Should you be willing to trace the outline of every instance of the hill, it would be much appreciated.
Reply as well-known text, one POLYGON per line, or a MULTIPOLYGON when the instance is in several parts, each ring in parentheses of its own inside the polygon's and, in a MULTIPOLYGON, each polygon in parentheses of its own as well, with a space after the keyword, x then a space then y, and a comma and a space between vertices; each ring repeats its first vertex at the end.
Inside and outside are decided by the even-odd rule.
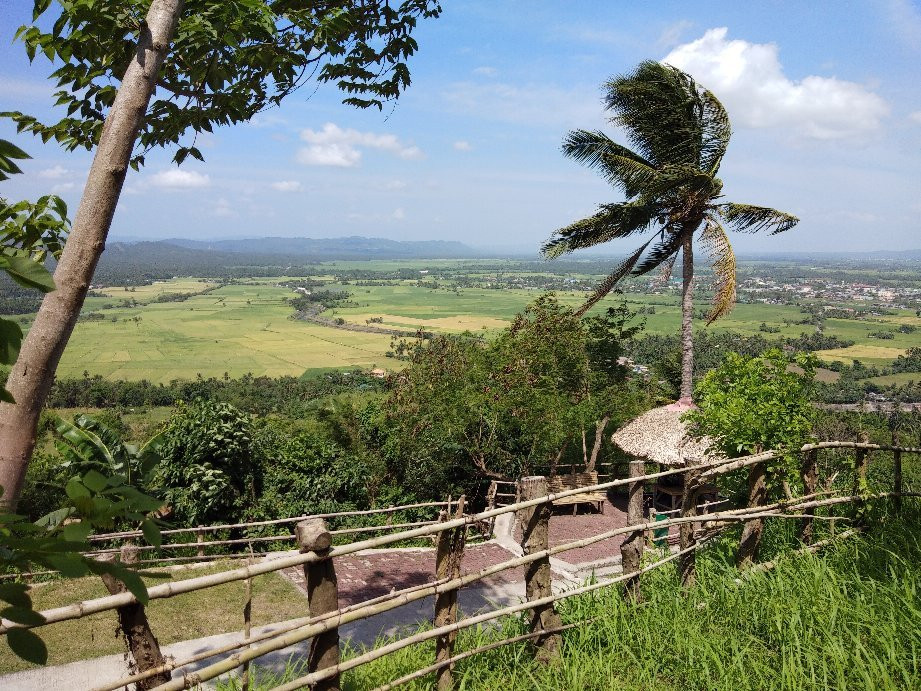
POLYGON ((176 246, 200 250, 263 255, 281 254, 290 257, 332 260, 386 259, 418 259, 473 258, 481 256, 478 252, 460 242, 439 240, 421 241, 399 241, 381 238, 372 238, 360 236, 350 236, 337 238, 271 237, 203 241, 176 238, 162 241, 176 246))

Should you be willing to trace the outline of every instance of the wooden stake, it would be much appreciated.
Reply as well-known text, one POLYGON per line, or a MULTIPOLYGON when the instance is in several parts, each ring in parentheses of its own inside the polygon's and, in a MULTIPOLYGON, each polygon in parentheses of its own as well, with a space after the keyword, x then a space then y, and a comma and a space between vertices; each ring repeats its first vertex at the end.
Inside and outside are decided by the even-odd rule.
MULTIPOLYGON (((808 496, 813 495, 816 491, 818 483, 818 472, 817 468, 818 450, 814 449, 804 453, 804 460, 801 473, 804 489, 804 494, 808 496)), ((800 538, 801 542, 807 545, 811 545, 814 537, 814 519, 815 509, 811 508, 803 511, 810 516, 802 519, 800 525, 800 538)))
MULTIPOLYGON (((621 546, 622 568, 623 574, 634 574, 639 571, 643 550, 643 530, 638 530, 629 534, 621 546)), ((638 479, 629 485, 628 496, 627 521, 628 525, 639 525, 643 523, 643 495, 644 483, 642 479, 638 479)), ((639 576, 635 575, 624 582, 624 595, 635 602, 640 602, 642 598, 639 576)), ((629 476, 633 478, 642 478, 645 472, 645 463, 641 460, 632 460, 629 465, 629 476)))
MULTIPOLYGON (((461 564, 466 537, 466 529, 462 527, 441 532, 438 537, 436 553, 436 580, 451 579, 461 577, 461 564)), ((455 623, 457 619, 457 590, 437 593, 435 600, 435 610, 433 626, 437 628, 455 623)), ((444 663, 452 657, 457 633, 452 631, 436 638, 435 664, 444 663)), ((452 691, 454 687, 453 676, 454 664, 443 664, 436 671, 436 688, 440 691, 452 691)), ((456 506, 456 518, 463 515, 465 496, 461 495, 456 506)), ((443 512, 440 520, 447 520, 451 517, 447 512, 443 512)))
MULTIPOLYGON (((527 555, 548 549, 549 543, 549 522, 553 507, 549 501, 519 511, 518 519, 523 531, 522 544, 523 554, 527 555)), ((526 595, 529 602, 552 596, 552 580, 549 556, 528 564, 525 575, 526 583, 526 595)), ((559 627, 562 622, 552 602, 535 607, 532 611, 530 630, 534 633, 559 627)), ((558 632, 539 636, 535 639, 536 659, 541 662, 548 662, 558 656, 561 646, 561 637, 558 632)), ((548 495, 547 478, 540 476, 523 477, 520 482, 520 492, 523 502, 548 495)))
MULTIPOLYGON (((157 639, 151 630, 144 606, 139 603, 131 603, 117 608, 119 624, 138 673, 163 665, 165 661, 157 639)), ((140 691, 146 691, 169 681, 171 676, 168 671, 150 677, 137 683, 136 688, 140 691)), ((127 591, 126 585, 110 574, 102 574, 102 580, 109 592, 113 595, 127 591)), ((131 544, 121 548, 120 561, 126 564, 130 564, 137 560, 137 551, 131 544)), ((115 555, 109 555, 105 560, 115 560, 115 555)))
MULTIPOLYGON (((696 550, 692 548, 696 543, 695 527, 697 523, 692 522, 681 523, 679 528, 680 540, 680 548, 683 553, 679 560, 679 570, 682 586, 689 588, 694 585, 696 577, 696 550)), ((685 475, 681 509, 681 518, 697 517, 697 501, 700 487, 699 476, 699 470, 691 469, 685 475)))
POLYGON ((902 493, 903 489, 902 466, 902 452, 898 450, 893 451, 894 479, 893 491, 894 493, 894 507, 896 514, 902 511, 902 493))
MULTIPOLYGON (((244 580, 245 586, 245 601, 243 610, 244 624, 244 641, 249 641, 251 634, 252 583, 252 579, 248 578, 244 580)), ((251 687, 250 670, 250 660, 245 660, 242 666, 241 683, 243 691, 250 691, 251 687)), ((249 549, 251 560, 253 552, 251 543, 249 549)))
MULTIPOLYGON (((304 564, 304 574, 307 588, 310 616, 315 617, 338 609, 338 586, 332 558, 317 562, 304 564)), ((339 630, 335 627, 321 633, 312 639, 308 660, 308 671, 313 672, 337 666, 339 662, 339 630)), ((296 535, 301 553, 313 552, 320 556, 327 554, 332 546, 332 538, 323 519, 309 519, 296 524, 296 535)), ((339 677, 338 673, 317 683, 314 691, 339 691, 339 677)))
MULTIPOLYGON (((868 451, 863 448, 858 448, 855 455, 854 470, 854 481, 852 494, 859 497, 864 497, 868 492, 867 474, 868 464, 868 451)), ((865 523, 866 517, 866 501, 862 498, 855 501, 853 507, 855 519, 861 524, 865 523)))
MULTIPOLYGON (((202 543, 205 541, 204 534, 204 526, 199 525, 197 529, 197 534, 196 543, 202 543)), ((197 557, 205 557, 205 550, 203 546, 199 546, 197 549, 197 557)))

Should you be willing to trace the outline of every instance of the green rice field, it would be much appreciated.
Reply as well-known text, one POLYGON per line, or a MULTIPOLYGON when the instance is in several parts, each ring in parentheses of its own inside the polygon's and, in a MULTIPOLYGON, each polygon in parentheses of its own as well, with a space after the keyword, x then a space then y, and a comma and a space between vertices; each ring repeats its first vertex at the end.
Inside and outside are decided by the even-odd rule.
MULTIPOLYGON (((278 284, 285 279, 254 279, 217 288, 204 295, 193 295, 215 285, 202 278, 186 277, 125 290, 122 286, 102 289, 102 296, 87 298, 83 318, 78 324, 58 369, 59 376, 101 375, 110 378, 164 382, 201 376, 294 375, 347 367, 399 368, 400 362, 385 356, 393 341, 389 334, 357 332, 292 319, 293 309, 286 301, 296 293, 278 284), (172 293, 194 294, 182 302, 154 302, 159 296, 172 293)), ((514 316, 541 293, 534 289, 456 288, 444 280, 439 288, 420 286, 414 279, 373 286, 338 285, 330 270, 329 286, 350 291, 349 303, 321 315, 364 326, 374 318, 376 326, 406 330, 424 329, 436 332, 472 331, 492 334, 507 326, 514 316)), ((819 352, 826 361, 859 359, 868 364, 885 365, 920 340, 918 333, 904 334, 896 331, 901 324, 921 325, 921 319, 906 310, 868 321, 827 319, 825 333, 856 342, 852 347, 819 352), (878 331, 892 331, 893 339, 880 340, 869 336, 878 331)), ((708 328, 757 335, 761 324, 781 329, 777 336, 795 336, 814 327, 790 323, 804 316, 796 305, 738 304, 730 314, 708 328)), ((654 314, 644 314, 647 333, 677 333, 681 319, 677 296, 628 293, 623 295, 632 309, 655 307, 654 314)), ((585 298, 583 292, 557 292, 562 303, 577 307, 585 298)), ((360 267, 368 271, 393 269, 405 263, 377 261, 365 263, 360 267)), ((26 329, 31 318, 26 315, 18 318, 26 329)), ((342 261, 335 269, 350 268, 342 261)))

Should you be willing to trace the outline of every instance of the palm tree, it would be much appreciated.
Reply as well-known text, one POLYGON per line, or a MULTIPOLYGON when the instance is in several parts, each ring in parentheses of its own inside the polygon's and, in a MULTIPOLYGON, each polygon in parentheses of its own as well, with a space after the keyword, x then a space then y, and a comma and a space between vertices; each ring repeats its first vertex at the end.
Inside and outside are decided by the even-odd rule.
POLYGON ((646 60, 631 74, 610 79, 605 85, 605 103, 613 124, 623 127, 633 149, 616 143, 600 131, 574 130, 564 140, 563 153, 595 169, 624 194, 627 201, 601 205, 594 215, 557 230, 541 249, 547 258, 651 230, 653 234, 605 278, 578 313, 583 314, 606 295, 628 274, 641 275, 660 267, 668 278, 680 250, 683 254, 681 401, 690 403, 692 394, 693 352, 693 240, 696 232, 711 256, 715 279, 715 294, 708 324, 727 313, 735 303, 736 260, 722 221, 735 231, 780 233, 794 227, 799 218, 762 206, 721 202, 722 181, 716 176, 731 135, 729 116, 715 96, 677 68, 646 60))

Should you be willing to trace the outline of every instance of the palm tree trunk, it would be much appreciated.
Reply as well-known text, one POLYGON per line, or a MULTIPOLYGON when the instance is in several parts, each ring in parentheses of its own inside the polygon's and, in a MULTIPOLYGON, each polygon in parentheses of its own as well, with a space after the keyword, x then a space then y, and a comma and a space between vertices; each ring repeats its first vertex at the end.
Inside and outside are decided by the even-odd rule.
POLYGON ((688 232, 684 240, 683 247, 683 263, 682 274, 683 278, 682 295, 682 371, 680 393, 680 403, 691 403, 693 391, 693 368, 694 364, 693 333, 693 233, 688 232))
POLYGON ((38 419, 51 386, 57 366, 80 313, 98 261, 102 253, 140 127, 156 85, 157 78, 184 4, 184 0, 153 0, 140 33, 136 54, 126 71, 111 109, 107 116, 73 225, 54 275, 56 289, 45 297, 8 378, 7 387, 16 400, 15 404, 0 403, 0 484, 4 489, 0 507, 15 508, 35 444, 38 419))

